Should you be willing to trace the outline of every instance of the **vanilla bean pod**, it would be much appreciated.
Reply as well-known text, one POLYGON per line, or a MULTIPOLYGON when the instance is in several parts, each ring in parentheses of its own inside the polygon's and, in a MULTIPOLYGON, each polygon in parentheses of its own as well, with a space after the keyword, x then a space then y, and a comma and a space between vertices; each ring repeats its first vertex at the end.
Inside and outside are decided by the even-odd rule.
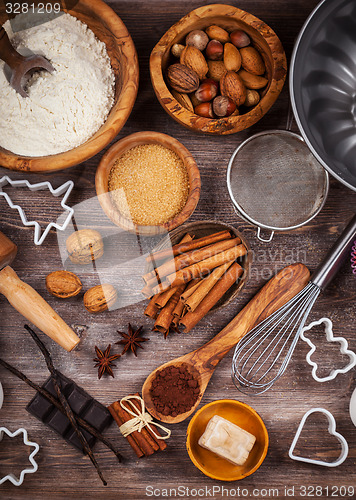
POLYGON ((51 375, 52 381, 58 397, 66 413, 66 415, 75 431, 85 451, 88 455, 91 461, 95 467, 100 478, 104 485, 108 485, 103 476, 99 465, 84 435, 82 434, 72 410, 66 398, 61 390, 60 383, 56 369, 54 367, 50 353, 34 331, 27 325, 25 325, 25 329, 29 332, 36 344, 39 348, 43 355, 51 375))
MULTIPOLYGON (((48 391, 41 386, 32 381, 25 375, 20 371, 0 358, 0 364, 14 375, 26 383, 50 402, 60 411, 65 415, 65 410, 59 401, 48 391)), ((91 425, 83 419, 75 414, 78 424, 90 433, 110 449, 111 449, 116 456, 119 460, 121 462, 123 458, 118 451, 109 440, 104 437, 100 432, 91 425)))

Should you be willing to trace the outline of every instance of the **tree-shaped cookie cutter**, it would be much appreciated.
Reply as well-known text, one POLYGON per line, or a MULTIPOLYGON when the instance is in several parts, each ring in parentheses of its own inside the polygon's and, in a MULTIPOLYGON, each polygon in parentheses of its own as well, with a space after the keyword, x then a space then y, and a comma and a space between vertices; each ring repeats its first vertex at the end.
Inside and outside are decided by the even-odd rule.
POLYGON ((312 366, 312 377, 318 382, 326 382, 335 379, 338 374, 344 374, 353 368, 356 364, 356 354, 352 351, 348 349, 348 341, 343 337, 334 337, 333 332, 333 326, 330 319, 324 317, 317 321, 313 322, 306 327, 304 327, 299 337, 308 344, 311 348, 306 357, 308 364, 312 366), (325 324, 325 332, 327 341, 341 343, 340 352, 348 356, 350 361, 343 369, 333 369, 328 376, 324 377, 317 376, 318 364, 312 361, 311 357, 315 351, 316 347, 311 340, 304 336, 304 332, 311 330, 314 326, 325 324))
POLYGON ((19 429, 13 433, 4 427, 0 427, 0 442, 3 438, 4 433, 8 435, 11 438, 13 438, 20 434, 23 434, 23 441, 25 445, 30 447, 34 447, 34 449, 28 458, 32 466, 31 468, 24 469, 21 473, 19 478, 17 479, 14 474, 9 474, 2 478, 0 478, 0 485, 9 480, 14 486, 19 486, 23 483, 25 475, 28 474, 34 473, 38 470, 38 466, 33 457, 38 453, 39 449, 39 444, 29 441, 27 431, 23 428, 19 429))
POLYGON ((66 202, 74 186, 73 181, 68 181, 56 189, 52 187, 51 183, 47 181, 35 184, 30 184, 26 179, 17 180, 13 180, 7 176, 3 176, 0 180, 0 196, 4 197, 10 207, 17 210, 21 218, 22 222, 25 226, 34 226, 35 229, 34 240, 35 245, 41 245, 52 228, 63 231, 68 225, 74 213, 73 209, 66 205, 66 202), (9 183, 13 187, 26 187, 31 191, 35 191, 47 189, 50 191, 53 196, 57 197, 64 194, 61 204, 64 211, 69 212, 62 225, 55 223, 49 223, 41 236, 41 225, 36 221, 28 221, 23 209, 18 205, 14 204, 8 194, 2 191, 2 188, 9 183))
POLYGON ((327 410, 322 408, 313 408, 306 412, 301 421, 289 450, 289 457, 294 460, 308 463, 318 465, 329 467, 335 467, 341 465, 346 459, 348 455, 349 449, 348 444, 346 440, 340 433, 336 432, 336 424, 334 416, 327 410), (328 420, 329 425, 328 427, 328 431, 330 435, 335 437, 340 442, 341 446, 341 451, 339 456, 336 460, 332 462, 328 462, 320 460, 312 459, 296 455, 294 453, 295 448, 305 424, 307 419, 311 414, 316 412, 325 414, 328 420))

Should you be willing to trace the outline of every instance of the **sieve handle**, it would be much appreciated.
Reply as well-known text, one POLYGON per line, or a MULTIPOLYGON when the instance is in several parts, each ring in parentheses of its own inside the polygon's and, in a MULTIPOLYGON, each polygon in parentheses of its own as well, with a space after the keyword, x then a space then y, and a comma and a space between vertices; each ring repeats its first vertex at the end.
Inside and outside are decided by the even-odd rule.
POLYGON ((345 259, 350 253, 356 234, 356 214, 355 214, 344 230, 342 234, 331 248, 322 264, 317 269, 310 280, 322 290, 324 290, 339 270, 345 259))
POLYGON ((274 235, 274 231, 271 231, 270 235, 268 239, 262 237, 261 234, 261 227, 258 227, 257 233, 257 237, 261 242, 268 243, 272 241, 274 235))

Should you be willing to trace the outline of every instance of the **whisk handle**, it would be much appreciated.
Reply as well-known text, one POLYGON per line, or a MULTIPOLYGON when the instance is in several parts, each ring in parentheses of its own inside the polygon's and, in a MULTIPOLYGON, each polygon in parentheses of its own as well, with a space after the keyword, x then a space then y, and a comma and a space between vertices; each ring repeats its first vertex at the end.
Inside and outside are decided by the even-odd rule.
POLYGON ((345 259, 350 253, 356 234, 356 213, 346 227, 341 235, 332 247, 323 262, 314 273, 312 277, 311 282, 318 286, 321 290, 325 289, 338 271, 342 265, 345 259))

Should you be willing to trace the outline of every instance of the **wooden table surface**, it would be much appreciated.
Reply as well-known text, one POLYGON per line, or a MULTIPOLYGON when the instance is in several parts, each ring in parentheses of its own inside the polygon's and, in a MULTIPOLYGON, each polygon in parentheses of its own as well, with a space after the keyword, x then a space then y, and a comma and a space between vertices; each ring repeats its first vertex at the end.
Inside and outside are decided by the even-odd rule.
MULTIPOLYGON (((250 279, 240 295, 226 307, 208 316, 189 334, 173 334, 166 340, 159 334, 150 332, 152 324, 143 314, 145 302, 136 303, 103 315, 92 316, 83 308, 81 296, 65 302, 51 297, 45 289, 45 277, 49 272, 63 268, 56 233, 52 231, 41 247, 33 244, 33 229, 24 228, 16 211, 11 210, 0 198, 0 229, 17 243, 19 251, 13 266, 20 277, 39 291, 68 323, 89 326, 77 350, 69 354, 43 336, 52 353, 57 368, 70 377, 105 405, 140 389, 147 375, 161 363, 190 351, 214 337, 237 313, 267 279, 287 264, 299 260, 314 270, 356 209, 356 194, 333 179, 326 205, 316 219, 299 230, 275 236, 271 244, 260 243, 256 237, 256 230, 236 216, 226 188, 226 168, 230 156, 238 144, 254 133, 286 126, 288 103, 287 84, 275 105, 259 123, 247 131, 226 137, 209 137, 188 131, 173 121, 161 108, 153 92, 149 78, 148 61, 151 49, 165 31, 185 14, 202 4, 214 3, 194 0, 121 0, 108 2, 125 23, 133 38, 138 52, 140 68, 140 86, 133 112, 117 139, 137 131, 152 130, 168 133, 180 140, 192 153, 199 166, 202 179, 201 199, 191 221, 214 219, 235 225, 248 240, 254 253, 250 279), (118 360, 114 379, 105 378, 99 381, 92 363, 95 343, 103 347, 118 340, 117 330, 125 330, 129 322, 138 327, 142 324, 149 339, 139 357, 127 356, 118 360)), ((99 442, 94 449, 109 485, 103 487, 90 461, 26 411, 25 406, 35 393, 32 389, 0 367, 0 379, 4 387, 5 399, 0 414, 0 424, 14 430, 25 426, 31 439, 40 445, 38 473, 26 477, 20 489, 7 482, 0 487, 0 498, 9 499, 69 498, 142 499, 149 495, 159 498, 176 495, 186 498, 222 498, 229 497, 280 498, 308 496, 351 498, 350 491, 341 487, 355 486, 356 432, 348 413, 350 397, 355 386, 355 369, 325 384, 314 381, 305 359, 308 347, 301 341, 285 375, 267 394, 253 397, 244 395, 235 389, 230 376, 232 352, 221 362, 211 380, 201 405, 223 398, 238 399, 250 405, 261 415, 269 431, 270 444, 267 457, 258 471, 238 483, 222 483, 204 476, 191 462, 185 448, 186 421, 171 427, 172 435, 166 452, 138 460, 114 423, 105 434, 116 443, 128 460, 125 465, 119 464, 111 452, 99 442), (347 438, 350 448, 348 459, 336 469, 296 462, 288 458, 288 450, 302 416, 313 407, 327 408, 335 415, 338 431, 347 438)), ((40 384, 49 376, 44 361, 23 327, 24 319, 0 296, 0 352, 2 357, 16 366, 40 384)), ((356 350, 355 316, 356 283, 348 262, 314 306, 310 319, 328 316, 333 320, 336 334, 347 337, 350 348, 356 350)), ((243 0, 233 3, 261 18, 277 32, 290 60, 293 43, 303 23, 316 4, 316 0, 243 0)), ((94 177, 102 153, 83 164, 59 173, 27 176, 33 182, 48 180, 56 187, 70 178, 76 183, 69 199, 69 204, 74 205, 95 196, 94 177)), ((28 218, 40 220, 45 225, 60 214, 60 203, 47 192, 30 193, 26 190, 10 190, 13 197, 27 208, 28 218)), ((311 453, 314 446, 320 457, 337 458, 339 451, 338 445, 328 433, 326 421, 310 423, 303 438, 304 453, 311 453)), ((11 470, 19 471, 24 463, 22 449, 5 440, 0 448, 0 478, 11 470)), ((87 213, 86 224, 107 232, 115 230, 98 209, 87 213)), ((319 361, 327 372, 337 361, 338 349, 330 351, 321 341, 319 361)), ((84 270, 80 275, 85 289, 99 282, 98 274, 84 270)), ((10 174, 12 178, 22 178, 23 174, 11 173, 1 167, 0 174, 10 174)))

